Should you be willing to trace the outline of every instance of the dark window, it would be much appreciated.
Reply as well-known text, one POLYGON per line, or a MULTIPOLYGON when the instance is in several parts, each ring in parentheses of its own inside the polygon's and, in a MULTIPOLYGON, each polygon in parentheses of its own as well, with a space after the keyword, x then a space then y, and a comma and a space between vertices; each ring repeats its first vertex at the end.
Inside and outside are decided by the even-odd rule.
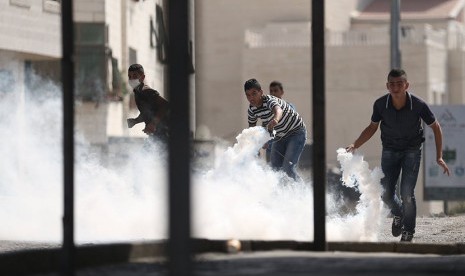
POLYGON ((10 70, 0 69, 0 93, 6 93, 13 92, 15 88, 15 80, 13 74, 10 70))
POLYGON ((105 45, 107 36, 106 33, 107 28, 104 23, 77 23, 75 30, 75 40, 77 45, 105 45))
POLYGON ((107 78, 108 62, 106 54, 107 26, 103 23, 75 23, 75 32, 76 54, 75 66, 76 82, 76 98, 85 101, 94 101, 98 102, 104 100, 107 90, 107 78))

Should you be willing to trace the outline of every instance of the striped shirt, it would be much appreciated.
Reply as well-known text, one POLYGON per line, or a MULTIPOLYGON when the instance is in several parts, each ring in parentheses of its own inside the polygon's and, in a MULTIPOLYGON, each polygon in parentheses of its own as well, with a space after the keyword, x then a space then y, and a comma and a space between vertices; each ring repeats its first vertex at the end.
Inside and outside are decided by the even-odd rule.
POLYGON ((248 121, 249 125, 256 125, 258 119, 262 119, 262 126, 266 127, 267 124, 273 119, 274 115, 272 111, 275 106, 279 106, 283 111, 282 117, 278 123, 274 128, 276 132, 276 137, 282 138, 295 131, 304 128, 305 130, 305 125, 302 118, 288 103, 281 99, 270 95, 263 95, 263 101, 262 106, 258 107, 258 108, 249 104, 248 113, 248 121))

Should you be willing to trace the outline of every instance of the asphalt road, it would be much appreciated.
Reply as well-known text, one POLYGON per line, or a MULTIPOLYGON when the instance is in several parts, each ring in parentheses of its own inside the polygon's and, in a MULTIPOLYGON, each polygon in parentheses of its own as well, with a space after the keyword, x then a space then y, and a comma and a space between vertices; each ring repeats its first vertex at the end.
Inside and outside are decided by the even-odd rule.
MULTIPOLYGON (((260 275, 277 275, 281 276, 294 275, 465 275, 465 255, 451 256, 423 255, 407 254, 381 253, 317 252, 272 251, 268 252, 240 253, 235 255, 214 253, 198 255, 191 271, 193 275, 207 276, 260 275)), ((99 275, 126 276, 149 276, 168 275, 168 270, 162 262, 154 260, 142 260, 136 263, 112 265, 82 269, 76 272, 76 276, 95 276, 99 275)), ((36 274, 36 276, 52 276, 59 275, 57 272, 47 274, 36 274)))
MULTIPOLYGON (((433 275, 465 275, 465 255, 446 255, 391 253, 324 252, 279 251, 258 251, 253 252, 241 252, 236 254, 214 253, 207 253, 196 255, 192 270, 192 275, 309 275, 433 275)), ((413 243, 424 243, 441 245, 448 244, 465 244, 465 215, 448 217, 417 217, 417 229, 413 243)), ((167 275, 168 271, 163 261, 159 259, 145 259, 130 263, 109 265, 80 269, 76 271, 76 276, 110 275, 115 276, 132 276, 167 275)), ((0 252, 16 251, 21 249, 58 247, 60 245, 15 241, 0 241, 0 252)), ((392 237, 390 233, 391 219, 386 219, 383 230, 379 235, 379 242, 397 242, 399 238, 392 237)), ((45 274, 34 274, 38 276, 51 276, 60 275, 57 273, 49 273, 45 274)))

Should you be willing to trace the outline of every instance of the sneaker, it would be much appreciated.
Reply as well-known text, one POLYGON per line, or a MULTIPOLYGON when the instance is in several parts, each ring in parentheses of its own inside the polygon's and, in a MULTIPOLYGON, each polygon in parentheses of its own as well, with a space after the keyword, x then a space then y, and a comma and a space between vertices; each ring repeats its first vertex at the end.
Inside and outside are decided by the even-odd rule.
POLYGON ((402 231, 401 242, 411 242, 413 238, 413 233, 406 231, 402 231))
POLYGON ((402 231, 402 218, 399 216, 395 216, 393 217, 392 228, 392 235, 395 237, 397 237, 401 235, 402 231))

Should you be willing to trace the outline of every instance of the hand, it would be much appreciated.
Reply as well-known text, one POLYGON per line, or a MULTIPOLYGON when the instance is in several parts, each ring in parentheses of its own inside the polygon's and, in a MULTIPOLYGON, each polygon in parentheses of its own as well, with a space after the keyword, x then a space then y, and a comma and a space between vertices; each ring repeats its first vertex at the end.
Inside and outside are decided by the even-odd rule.
POLYGON ((154 123, 148 123, 143 130, 143 132, 149 135, 154 133, 156 131, 156 127, 154 123))
POLYGON ((272 119, 267 125, 267 129, 271 131, 278 123, 278 120, 274 119, 272 119))
POLYGON ((354 144, 350 144, 349 146, 345 148, 347 152, 351 153, 355 152, 356 149, 354 144))
POLYGON ((262 147, 262 149, 267 149, 271 146, 270 143, 271 145, 270 141, 267 141, 262 147))
POLYGON ((130 119, 127 119, 127 122, 128 128, 132 128, 137 122, 136 123, 136 119, 132 118, 128 118, 130 119))
POLYGON ((444 171, 443 170, 443 174, 448 174, 446 175, 450 176, 449 168, 448 167, 444 160, 441 158, 440 157, 437 161, 437 164, 442 167, 444 171))

